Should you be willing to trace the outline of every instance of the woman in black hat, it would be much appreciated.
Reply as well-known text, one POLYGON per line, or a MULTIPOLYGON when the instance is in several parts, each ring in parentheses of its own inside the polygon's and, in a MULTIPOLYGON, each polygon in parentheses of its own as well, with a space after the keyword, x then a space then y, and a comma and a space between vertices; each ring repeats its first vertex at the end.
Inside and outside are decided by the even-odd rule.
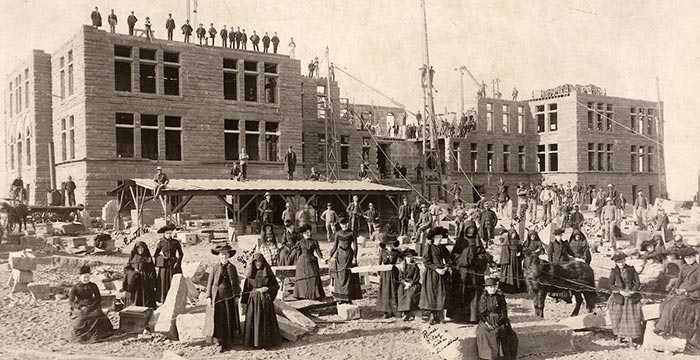
POLYGON ((125 292, 124 305, 126 307, 133 305, 138 306, 144 306, 154 308, 156 307, 156 297, 158 282, 155 267, 149 250, 146 244, 142 241, 137 241, 133 247, 127 264, 125 268, 122 290, 125 292))
POLYGON ((449 286, 449 275, 447 272, 452 263, 452 259, 443 252, 439 245, 443 238, 447 238, 449 233, 445 228, 438 226, 430 230, 427 235, 428 243, 425 247, 424 259, 424 263, 426 267, 423 280, 423 287, 419 305, 420 309, 431 312, 430 325, 440 323, 440 312, 445 309, 446 300, 449 286))
POLYGON ((584 233, 578 229, 574 229, 574 230, 569 240, 569 246, 573 253, 574 257, 582 260, 587 264, 591 264, 592 257, 588 243, 586 237, 584 233))
POLYGON ((478 312, 478 302, 482 295, 484 280, 484 275, 488 269, 489 255, 487 254, 479 237, 475 222, 470 220, 464 223, 465 228, 464 233, 466 245, 462 251, 456 255, 455 263, 455 268, 452 274, 452 280, 451 293, 448 299, 447 316, 451 319, 457 322, 464 322, 475 323, 479 321, 478 312))
POLYGON ((519 235, 515 229, 511 229, 508 233, 506 243, 502 246, 501 251, 500 263, 501 267, 501 273, 500 278, 504 286, 504 291, 511 293, 517 293, 524 292, 526 289, 524 278, 522 262, 522 246, 519 235))
POLYGON ((279 286, 275 276, 265 258, 259 253, 254 253, 250 266, 247 273, 241 298, 241 304, 245 304, 244 310, 246 319, 243 334, 245 346, 257 348, 265 348, 277 345, 281 342, 280 331, 275 312, 274 299, 276 298, 279 286))
POLYGON ((349 230, 349 218, 343 217, 340 221, 341 230, 336 232, 334 243, 327 262, 335 256, 334 272, 334 288, 333 295, 335 299, 341 303, 350 303, 354 300, 363 298, 359 279, 359 274, 352 274, 351 268, 357 266, 357 252, 358 247, 356 238, 353 231, 349 230))
POLYGON ((69 298, 71 325, 68 329, 64 337, 70 341, 84 343, 92 343, 103 339, 110 336, 113 332, 113 328, 110 321, 103 312, 101 306, 101 297, 100 292, 96 284, 90 281, 90 267, 84 264, 79 270, 79 283, 75 285, 70 289, 69 298))
POLYGON ((662 303, 660 309, 660 316, 655 326, 657 332, 668 334, 688 340, 684 353, 695 355, 700 355, 700 321, 700 267, 697 261, 698 251, 691 247, 685 247, 679 250, 679 257, 683 258, 685 264, 681 269, 680 275, 667 298, 662 303))
POLYGON ((293 221, 289 220, 285 220, 285 230, 282 239, 282 246, 279 248, 277 266, 288 266, 295 265, 298 257, 301 254, 297 243, 299 239, 299 233, 295 231, 293 221))
POLYGON ((261 231, 257 246, 253 251, 256 252, 260 252, 272 266, 276 266, 278 261, 279 255, 279 251, 273 224, 269 223, 264 223, 261 228, 261 231))
POLYGON ((499 359, 508 360, 517 358, 518 342, 518 338, 511 326, 507 311, 507 304, 505 298, 498 290, 498 283, 496 279, 492 278, 485 279, 485 291, 482 295, 479 301, 479 323, 476 329, 476 340, 478 356, 481 359, 499 359))
POLYGON ((397 291, 397 301, 398 303, 397 310, 403 312, 404 316, 404 321, 410 321, 414 319, 413 312, 420 309, 419 306, 421 287, 420 280, 420 270, 415 262, 414 258, 418 255, 413 249, 406 249, 401 253, 404 263, 399 275, 399 285, 397 291))
POLYGON ((320 276, 320 270, 318 262, 319 258, 323 258, 318 242, 312 238, 312 230, 310 225, 303 225, 299 230, 303 238, 297 243, 301 253, 296 262, 296 281, 293 294, 297 299, 306 299, 317 300, 325 297, 325 293, 320 276))
POLYGON ((176 229, 174 225, 167 225, 159 228, 158 233, 163 235, 157 244, 154 255, 156 268, 158 266, 158 298, 160 303, 164 303, 171 284, 173 275, 182 272, 181 268, 183 253, 181 245, 179 241, 172 237, 172 231, 176 229))
POLYGON ((612 325, 613 334, 617 336, 619 341, 622 342, 624 337, 627 341, 629 346, 634 347, 633 339, 642 337, 643 329, 641 305, 641 294, 638 292, 640 288, 640 283, 638 274, 634 267, 625 264, 626 255, 623 253, 617 253, 612 258, 615 264, 610 273, 610 289, 613 292, 608 301, 608 312, 612 325))
POLYGON ((241 292, 236 266, 230 263, 229 258, 234 256, 236 252, 228 245, 223 245, 211 250, 212 254, 219 256, 219 262, 211 268, 206 291, 207 307, 203 332, 210 344, 213 338, 217 339, 222 352, 228 350, 240 336, 240 318, 236 301, 241 292))
POLYGON ((526 257, 529 256, 538 256, 546 253, 544 247, 544 245, 539 236, 536 230, 529 230, 527 239, 523 242, 523 253, 526 257))
POLYGON ((398 249, 399 243, 396 236, 392 234, 385 234, 381 239, 379 246, 380 248, 378 258, 379 265, 392 265, 391 270, 379 272, 380 281, 376 304, 376 310, 384 313, 384 318, 390 318, 394 316, 399 316, 398 303, 399 269, 395 266, 400 255, 398 249))
MULTIPOLYGON (((550 240, 548 255, 549 262, 554 264, 571 261, 571 257, 576 257, 571 249, 567 240, 561 236, 565 232, 564 229, 556 229, 553 231, 554 239, 550 240)), ((559 291, 550 293, 550 296, 554 298, 558 302, 563 299, 566 303, 571 303, 571 292, 565 288, 559 291)))

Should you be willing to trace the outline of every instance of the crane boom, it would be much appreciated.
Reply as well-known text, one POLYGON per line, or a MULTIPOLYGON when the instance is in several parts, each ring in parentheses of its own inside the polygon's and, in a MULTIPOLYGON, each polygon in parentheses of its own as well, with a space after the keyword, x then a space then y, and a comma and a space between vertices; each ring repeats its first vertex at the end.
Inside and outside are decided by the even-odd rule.
POLYGON ((480 86, 481 84, 475 77, 471 72, 466 66, 461 66, 460 68, 467 72, 469 76, 470 76, 477 86, 480 86))

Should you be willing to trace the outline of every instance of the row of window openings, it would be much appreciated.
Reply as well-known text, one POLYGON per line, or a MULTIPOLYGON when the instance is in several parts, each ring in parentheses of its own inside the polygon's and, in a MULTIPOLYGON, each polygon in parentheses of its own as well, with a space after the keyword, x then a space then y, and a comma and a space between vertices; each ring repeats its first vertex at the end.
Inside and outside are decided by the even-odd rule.
MULTIPOLYGON (((73 57, 73 53, 71 49, 67 54, 67 71, 68 75, 67 80, 67 85, 68 91, 67 95, 70 96, 74 94, 74 76, 73 57)), ((60 57, 59 63, 60 75, 60 96, 61 100, 65 100, 66 96, 66 62, 64 57, 60 57)))
MULTIPOLYGON (((349 169, 349 157, 350 145, 349 136, 343 134, 340 138, 340 169, 349 169)), ((318 163, 325 164, 327 160, 326 157, 326 139, 324 133, 317 134, 318 142, 317 149, 318 159, 318 163)), ((363 137, 363 142, 362 153, 361 155, 363 160, 367 160, 369 157, 369 150, 363 137)), ((306 141, 305 140, 303 134, 302 136, 302 142, 306 141)))
POLYGON ((545 105, 537 105, 535 109, 536 111, 535 117, 537 124, 537 132, 540 133, 547 131, 558 131, 558 106, 555 102, 554 104, 547 104, 545 113, 545 105))
POLYGON ((14 137, 10 145, 9 155, 10 161, 10 168, 13 169, 15 168, 15 158, 20 169, 22 166, 22 161, 23 155, 26 159, 26 165, 31 166, 32 159, 31 154, 31 134, 29 130, 27 130, 25 139, 23 144, 22 137, 23 139, 21 132, 17 137, 15 142, 14 137), (25 151, 22 151, 24 147, 25 151), (14 154, 16 149, 16 155, 14 154))
MULTIPOLYGON (((504 113, 502 115, 502 133, 510 133, 511 124, 510 121, 510 114, 504 113)), ((517 134, 523 134, 525 130, 524 115, 517 115, 517 134)), ((486 114, 487 132, 493 132, 494 127, 493 114, 492 112, 487 112, 486 114)))
MULTIPOLYGON (((588 171, 614 171, 614 152, 612 144, 602 144, 588 143, 588 171)), ((630 172, 653 172, 653 161, 654 147, 650 146, 639 146, 631 145, 630 152, 631 153, 630 168, 630 172)))
MULTIPOLYGON (((476 143, 470 143, 470 152, 469 171, 474 172, 479 171, 478 162, 478 148, 476 143)), ((510 145, 503 145, 502 160, 502 172, 511 172, 510 145)), ((486 172, 494 172, 495 166, 495 154, 493 144, 487 144, 487 153, 486 172)), ((461 149, 459 143, 453 143, 453 147, 452 151, 453 159, 458 159, 453 162, 453 170, 459 170, 463 161, 462 160, 461 149)), ((517 172, 526 172, 526 161, 525 146, 521 145, 518 147, 517 160, 518 158, 517 172)))
POLYGON ((23 80, 21 72, 14 81, 14 88, 12 80, 9 84, 9 88, 8 92, 9 96, 8 107, 8 113, 10 117, 14 114, 19 114, 25 109, 29 107, 29 69, 27 68, 24 72, 24 93, 23 91, 22 80, 23 80), (24 104, 22 100, 24 95, 24 104))

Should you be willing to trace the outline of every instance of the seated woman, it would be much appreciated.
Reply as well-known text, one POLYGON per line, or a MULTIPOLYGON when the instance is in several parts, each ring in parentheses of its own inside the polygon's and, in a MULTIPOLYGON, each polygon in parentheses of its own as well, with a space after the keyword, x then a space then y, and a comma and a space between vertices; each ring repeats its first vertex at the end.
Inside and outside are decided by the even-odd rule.
POLYGON ((90 266, 84 265, 79 270, 80 282, 71 288, 69 294, 69 298, 71 325, 68 329, 65 338, 70 341, 85 343, 92 343, 108 337, 112 334, 113 330, 112 324, 101 308, 101 297, 100 292, 96 284, 90 281, 90 266))
POLYGON ((613 334, 617 336, 621 343, 625 338, 629 346, 634 347, 633 339, 641 337, 643 333, 642 306, 640 302, 641 298, 641 294, 639 293, 640 285, 638 274, 634 267, 625 264, 626 255, 623 253, 617 253, 612 258, 616 265, 611 269, 610 278, 610 287, 612 294, 609 298, 607 307, 612 326, 613 334))
POLYGON ((257 252, 261 253, 272 266, 276 266, 278 259, 278 246, 274 230, 273 224, 269 223, 262 224, 262 227, 260 237, 257 245, 253 252, 257 252))
POLYGON ((517 358, 518 342, 518 338, 516 334, 512 329, 507 311, 507 304, 505 298, 498 290, 498 283, 496 279, 490 278, 485 279, 485 293, 483 293, 479 301, 479 323, 476 329, 476 340, 478 355, 479 359, 499 359, 508 360, 517 358))
POLYGON ((124 307, 133 306, 144 306, 154 308, 156 307, 156 297, 158 284, 156 270, 149 250, 146 244, 142 241, 137 241, 134 245, 131 252, 129 260, 126 266, 123 280, 122 289, 125 293, 124 302, 124 307))
POLYGON ((241 299, 241 304, 245 304, 245 326, 243 331, 244 339, 244 345, 248 347, 261 348, 272 347, 278 345, 281 341, 281 337, 275 311, 274 303, 279 287, 277 280, 269 265, 263 256, 259 253, 255 253, 252 258, 251 264, 247 273, 244 287, 241 299))
POLYGON ((240 318, 236 299, 241 293, 238 274, 235 266, 229 262, 229 258, 234 256, 236 252, 228 245, 223 245, 211 250, 212 254, 218 256, 219 262, 212 267, 207 283, 206 293, 207 306, 203 331, 208 342, 212 343, 213 337, 218 340, 221 352, 228 350, 236 341, 240 341, 240 318))
POLYGON ((391 270, 379 272, 380 283, 376 303, 376 310, 384 313, 384 318, 390 318, 394 316, 399 316, 398 303, 399 270, 394 266, 397 262, 399 255, 398 247, 399 243, 396 237, 386 233, 384 237, 383 235, 379 244, 378 265, 392 265, 391 270))
POLYGON ((323 258, 318 242, 311 238, 312 230, 310 225, 303 225, 299 230, 303 237, 298 243, 301 253, 296 262, 296 281, 293 295, 298 299, 306 299, 317 300, 325 297, 325 293, 320 276, 320 270, 318 262, 318 258, 323 258))
POLYGON ((414 319, 413 311, 419 310, 419 304, 421 288, 420 279, 420 270, 415 262, 414 257, 418 255, 413 249, 406 249, 402 254, 404 262, 403 267, 400 271, 399 278, 399 285, 397 291, 397 299, 398 305, 397 310, 404 313, 404 321, 410 321, 414 319))
POLYGON ((657 332, 683 338, 688 340, 684 354, 700 355, 700 329, 697 325, 700 321, 700 267, 697 262, 697 252, 694 248, 688 247, 679 251, 679 256, 683 258, 685 263, 681 270, 678 280, 673 286, 669 295, 662 303, 660 309, 660 316, 655 326, 657 332))
POLYGON ((641 285, 641 289, 651 292, 660 292, 664 290, 664 285, 662 276, 664 269, 662 264, 661 264, 659 255, 654 253, 645 255, 645 264, 643 270, 639 273, 639 277, 641 285))

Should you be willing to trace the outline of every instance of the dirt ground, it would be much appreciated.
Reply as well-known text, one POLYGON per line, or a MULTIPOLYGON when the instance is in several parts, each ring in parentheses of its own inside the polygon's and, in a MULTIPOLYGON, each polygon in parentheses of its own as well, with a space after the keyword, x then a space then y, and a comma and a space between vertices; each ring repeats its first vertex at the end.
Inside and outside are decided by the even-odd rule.
MULTIPOLYGON (((203 343, 186 344, 168 340, 158 336, 139 340, 135 335, 117 335, 101 343, 85 345, 68 343, 60 338, 69 326, 67 300, 36 301, 28 294, 12 294, 6 285, 9 275, 3 266, 0 277, 0 359, 159 359, 167 349, 189 359, 278 359, 323 358, 327 360, 356 359, 436 359, 421 346, 420 337, 421 319, 406 323, 399 319, 384 320, 379 313, 371 311, 358 321, 342 322, 333 314, 318 316, 318 330, 295 343, 284 342, 280 347, 270 350, 248 350, 239 348, 220 355, 215 347, 203 343)), ((664 359, 691 359, 692 357, 680 354, 675 355, 629 348, 618 345, 610 331, 584 331, 575 333, 574 339, 575 351, 567 354, 550 354, 546 356, 530 356, 525 359, 630 359, 641 360, 664 359)), ((49 282, 54 286, 69 286, 77 281, 77 275, 65 273, 48 265, 40 265, 35 274, 35 281, 49 282)), ((210 253, 208 243, 184 247, 186 261, 201 261, 212 262, 217 260, 210 253)), ((569 315, 573 305, 555 302, 548 298, 545 310, 545 318, 551 320, 561 319, 569 315)), ((608 275, 612 262, 601 254, 594 254, 593 266, 597 277, 608 275)), ((118 272, 126 261, 127 255, 123 254, 118 256, 87 256, 100 261, 118 272)), ((517 306, 511 312, 512 321, 532 320, 534 313, 532 308, 517 306)), ((376 261, 376 245, 371 244, 361 250, 359 262, 363 265, 376 261)), ((376 287, 367 291, 365 298, 356 303, 370 307, 374 305, 376 287)), ((108 313, 114 327, 118 327, 118 313, 108 313)), ((149 247, 154 248, 155 234, 148 234, 149 247)), ((328 255, 330 244, 322 241, 324 256, 328 255)), ((604 304, 600 304, 596 311, 604 311, 604 304)), ((522 304, 522 300, 511 301, 522 304)))

